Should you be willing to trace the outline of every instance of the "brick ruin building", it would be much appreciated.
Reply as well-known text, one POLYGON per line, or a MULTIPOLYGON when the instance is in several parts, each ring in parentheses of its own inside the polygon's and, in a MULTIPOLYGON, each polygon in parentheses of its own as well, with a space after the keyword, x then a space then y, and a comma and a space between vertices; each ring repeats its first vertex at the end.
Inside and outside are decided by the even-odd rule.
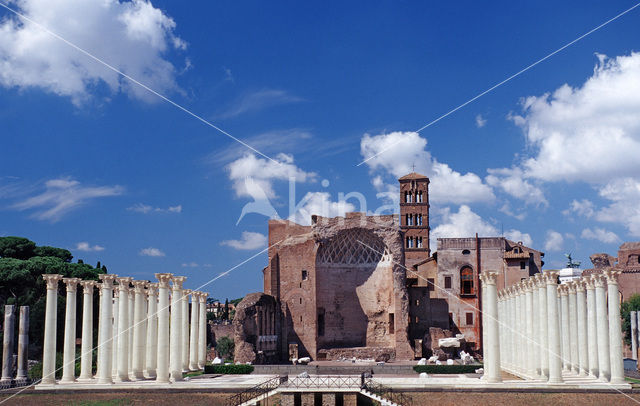
POLYGON ((584 270, 583 275, 587 275, 595 272, 599 272, 608 267, 612 267, 618 269, 622 272, 619 278, 619 288, 621 297, 621 301, 626 301, 632 294, 640 294, 640 242, 626 242, 621 244, 618 250, 617 257, 604 253, 597 253, 589 256, 594 268, 584 270))
POLYGON ((368 216, 362 213, 348 213, 343 217, 329 218, 313 215, 310 227, 285 220, 269 220, 268 264, 264 269, 264 294, 251 294, 237 306, 242 309, 235 317, 236 362, 267 362, 284 361, 307 356, 314 360, 331 360, 343 358, 371 358, 377 360, 407 360, 429 355, 437 343, 437 337, 463 333, 473 349, 480 349, 480 319, 476 309, 481 307, 478 291, 479 283, 478 272, 489 269, 501 272, 501 287, 517 282, 541 270, 543 253, 503 238, 466 238, 438 239, 438 253, 431 255, 429 247, 429 179, 423 175, 412 173, 399 179, 400 187, 400 215, 368 216), (259 326, 269 326, 264 332, 259 326))

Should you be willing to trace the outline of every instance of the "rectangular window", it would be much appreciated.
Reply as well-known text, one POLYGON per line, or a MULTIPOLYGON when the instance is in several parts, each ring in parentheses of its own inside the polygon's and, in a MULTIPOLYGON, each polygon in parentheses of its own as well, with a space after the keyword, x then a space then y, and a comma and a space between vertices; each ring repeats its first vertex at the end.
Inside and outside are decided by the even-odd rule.
POLYGON ((430 291, 434 291, 435 289, 435 287, 434 278, 429 278, 427 279, 428 285, 428 290, 430 291))
POLYGON ((405 221, 406 225, 411 226, 413 225, 413 216, 410 214, 406 214, 405 217, 405 221))
POLYGON ((422 214, 418 214, 416 218, 416 225, 422 226, 420 225, 424 224, 422 222, 422 214))
POLYGON ((470 312, 466 313, 466 325, 470 326, 473 325, 473 313, 468 313, 470 312))
POLYGON ((308 278, 308 274, 307 270, 302 270, 301 272, 301 276, 302 280, 307 280, 308 278))
POLYGON ((524 269, 522 270, 526 269, 526 265, 525 261, 521 261, 520 264, 520 269, 524 269))
POLYGON ((325 318, 324 309, 320 309, 318 315, 318 336, 324 336, 325 330, 325 318))
POLYGON ((422 244, 422 237, 417 237, 417 242, 416 246, 417 248, 421 248, 423 247, 422 244))
POLYGON ((416 198, 416 202, 421 203, 423 201, 422 198, 422 191, 420 191, 419 193, 418 191, 416 198))
POLYGON ((451 289, 452 284, 452 280, 450 276, 445 276, 444 279, 444 285, 445 289, 451 289))
POLYGON ((407 248, 413 248, 414 244, 414 240, 413 237, 407 237, 407 248))
POLYGON ((394 334, 394 327, 395 329, 394 322, 394 313, 389 313, 389 332, 390 334, 394 334))

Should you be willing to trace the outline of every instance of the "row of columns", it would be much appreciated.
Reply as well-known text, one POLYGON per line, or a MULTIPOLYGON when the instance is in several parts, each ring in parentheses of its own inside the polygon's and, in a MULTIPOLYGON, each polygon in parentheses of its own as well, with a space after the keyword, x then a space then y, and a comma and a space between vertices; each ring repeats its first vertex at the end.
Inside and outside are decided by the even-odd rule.
POLYGON ((158 282, 136 281, 129 277, 105 274, 99 276, 101 283, 94 281, 82 281, 77 278, 63 278, 55 273, 42 275, 47 284, 42 384, 55 384, 55 374, 57 298, 59 280, 66 284, 66 301, 62 377, 59 383, 86 382, 108 384, 133 380, 154 379, 159 383, 182 380, 183 373, 203 369, 206 361, 206 304, 207 293, 182 289, 185 276, 175 276, 169 273, 157 273, 158 282), (83 287, 83 296, 81 358, 81 371, 77 381, 75 375, 76 327, 76 301, 78 284, 83 287), (98 322, 97 369, 96 376, 92 374, 93 333, 93 296, 95 287, 99 288, 99 317, 98 322), (189 296, 191 296, 191 317, 189 320, 189 296))
POLYGON ((22 386, 29 383, 29 379, 27 375, 28 364, 29 328, 29 306, 20 306, 18 335, 17 344, 17 369, 15 379, 13 373, 13 360, 15 341, 15 323, 16 317, 15 315, 16 305, 5 305, 3 332, 2 374, 0 380, 0 388, 5 389, 14 386, 22 386))
MULTIPOLYGON (((590 275, 558 286, 558 271, 548 271, 535 275, 499 292, 497 296, 497 320, 499 324, 499 367, 530 379, 541 379, 551 383, 563 383, 562 372, 594 377, 604 382, 624 383, 620 310, 620 301, 618 291, 618 279, 620 271, 606 268, 602 273, 590 275)), ((484 320, 489 319, 488 313, 494 299, 489 291, 492 284, 488 279, 483 288, 485 312, 484 320)), ((489 346, 485 345, 485 349, 493 363, 496 363, 491 338, 487 337, 489 346)), ((492 277, 490 272, 484 279, 492 277)))

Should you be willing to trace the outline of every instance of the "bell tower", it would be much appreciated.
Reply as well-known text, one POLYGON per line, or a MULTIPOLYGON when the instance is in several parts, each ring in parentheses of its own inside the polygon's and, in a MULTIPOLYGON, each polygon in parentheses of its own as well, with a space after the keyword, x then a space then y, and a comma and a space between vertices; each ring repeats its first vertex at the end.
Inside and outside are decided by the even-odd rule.
POLYGON ((415 264, 426 259, 430 256, 429 241, 429 197, 428 192, 429 180, 426 176, 413 172, 400 178, 399 177, 400 191, 400 226, 404 239, 405 265, 408 269, 415 264))

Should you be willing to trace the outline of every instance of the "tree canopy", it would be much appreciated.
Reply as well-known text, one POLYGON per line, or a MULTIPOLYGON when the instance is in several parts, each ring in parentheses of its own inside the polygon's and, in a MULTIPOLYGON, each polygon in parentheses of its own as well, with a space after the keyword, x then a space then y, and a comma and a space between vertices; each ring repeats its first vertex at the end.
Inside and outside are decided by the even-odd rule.
POLYGON ((634 294, 629 297, 630 298, 621 304, 621 316, 623 320, 622 326, 624 337, 625 342, 629 345, 631 344, 631 332, 630 311, 640 311, 640 294, 634 294))

